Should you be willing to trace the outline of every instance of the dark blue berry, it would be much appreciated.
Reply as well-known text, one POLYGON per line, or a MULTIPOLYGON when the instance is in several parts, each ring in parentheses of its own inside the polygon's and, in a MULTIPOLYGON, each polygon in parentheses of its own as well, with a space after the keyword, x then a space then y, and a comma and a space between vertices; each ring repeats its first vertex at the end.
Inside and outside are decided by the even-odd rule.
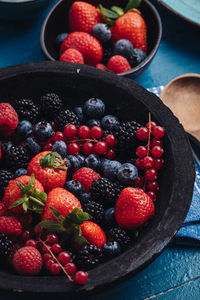
POLYGON ((27 170, 23 168, 19 168, 21 169, 18 169, 15 171, 14 178, 17 178, 24 175, 27 175, 27 170))
POLYGON ((84 167, 85 165, 85 157, 83 155, 80 154, 76 155, 76 156, 80 163, 80 167, 84 167))
POLYGON ((104 114, 105 110, 105 105, 102 100, 101 100, 97 98, 92 98, 88 100, 87 100, 84 105, 83 108, 83 112, 88 116, 86 117, 93 118, 98 118, 102 116, 104 114))
POLYGON ((134 48, 132 51, 132 52, 129 58, 128 59, 131 66, 134 67, 141 63, 146 57, 147 56, 145 52, 142 50, 138 48, 134 48))
POLYGON ((31 135, 33 129, 32 126, 31 122, 30 122, 26 120, 23 120, 19 122, 15 133, 16 133, 16 136, 22 139, 24 139, 31 135))
POLYGON ((112 257, 117 255, 121 253, 121 247, 119 243, 115 241, 108 241, 105 245, 104 243, 103 249, 104 255, 108 257, 112 257))
POLYGON ((116 180, 118 173, 119 168, 121 167, 121 163, 119 161, 104 159, 103 158, 101 167, 102 173, 103 173, 105 177, 113 181, 116 180))
POLYGON ((122 40, 119 40, 115 43, 114 48, 114 53, 118 55, 124 56, 125 58, 129 58, 131 55, 133 50, 133 46, 131 42, 130 41, 125 39, 120 39, 122 40))
POLYGON ((111 31, 108 25, 103 23, 99 23, 97 24, 93 27, 92 35, 93 34, 101 43, 105 43, 108 42, 111 38, 111 31))
POLYGON ((90 155, 86 157, 85 162, 86 167, 91 168, 94 170, 98 170, 98 169, 100 165, 100 160, 98 156, 94 154, 90 154, 90 155))
POLYGON ((117 117, 111 115, 107 115, 103 117, 101 121, 101 125, 104 130, 113 130, 115 127, 120 125, 120 123, 117 117))
POLYGON ((105 221, 106 225, 113 225, 115 221, 115 209, 113 208, 109 208, 105 210, 105 221))
POLYGON ((53 144, 52 149, 52 151, 55 152, 59 153, 62 157, 63 158, 65 158, 67 154, 67 146, 65 142, 63 141, 57 141, 53 144))
POLYGON ((37 143, 35 139, 31 137, 28 137, 26 140, 26 144, 32 154, 36 155, 37 154, 40 152, 41 152, 41 146, 37 143))
POLYGON ((33 129, 33 132, 36 139, 42 142, 46 141, 52 137, 54 133, 54 131, 50 123, 46 121, 41 121, 37 123, 36 123, 33 129))
POLYGON ((90 119, 87 121, 87 125, 91 128, 94 126, 99 126, 100 128, 101 124, 100 120, 94 119, 90 119))
POLYGON ((57 35, 56 40, 56 46, 59 48, 64 40, 65 40, 68 35, 68 33, 61 33, 57 35))
POLYGON ((68 157, 65 158, 67 169, 68 173, 71 169, 71 163, 69 159, 68 158, 68 157))
POLYGON ((72 155, 68 155, 67 157, 71 164, 71 171, 73 172, 79 169, 81 165, 80 166, 80 162, 77 157, 72 155))
POLYGON ((82 204, 86 203, 87 201, 91 200, 91 194, 89 193, 83 193, 79 195, 79 200, 81 203, 82 204))
POLYGON ((64 186, 64 188, 72 193, 77 196, 79 196, 79 195, 82 191, 82 186, 80 182, 76 180, 69 180, 71 181, 67 181, 64 186))
POLYGON ((83 111, 82 107, 75 107, 74 110, 75 115, 76 114, 80 121, 83 121, 84 119, 83 111))
POLYGON ((120 183, 127 186, 128 185, 132 185, 134 180, 138 177, 138 171, 136 167, 133 164, 129 163, 125 163, 123 164, 122 164, 118 171, 118 172, 117 176, 120 183))

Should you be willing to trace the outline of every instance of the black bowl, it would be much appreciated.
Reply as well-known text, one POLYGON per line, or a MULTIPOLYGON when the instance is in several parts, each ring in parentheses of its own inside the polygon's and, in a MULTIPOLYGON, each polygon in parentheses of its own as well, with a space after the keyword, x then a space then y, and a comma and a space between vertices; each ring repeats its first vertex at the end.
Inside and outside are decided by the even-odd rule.
MULTIPOLYGON (((74 0, 61 0, 53 7, 47 16, 43 24, 41 32, 40 41, 41 46, 44 53, 47 58, 52 61, 59 60, 59 51, 56 47, 55 43, 56 37, 59 33, 68 32, 68 16, 69 10, 74 0)), ((139 65, 129 71, 117 75, 122 76, 128 75, 137 76, 146 68, 153 58, 157 51, 159 46, 162 33, 162 26, 160 18, 158 13, 155 7, 147 0, 143 0, 139 8, 141 11, 147 24, 147 36, 148 48, 147 55, 146 59, 142 61, 139 65)), ((100 3, 109 9, 113 5, 117 5, 122 7, 126 6, 124 0, 85 0, 88 2, 96 6, 100 3)))
POLYGON ((83 286, 75 287, 73 283, 69 283, 65 276, 47 276, 23 277, 16 274, 9 269, 0 269, 0 288, 15 289, 36 292, 65 292, 72 293, 105 287, 136 273, 146 266, 156 258, 176 233, 185 218, 191 202, 195 175, 193 159, 189 142, 186 134, 178 120, 159 98, 131 80, 119 78, 114 74, 83 65, 58 62, 41 62, 6 68, 0 70, 0 99, 5 102, 14 97, 30 97, 35 100, 47 92, 56 92, 70 108, 78 105, 82 105, 85 100, 92 96, 102 98, 106 105, 107 111, 117 115, 123 120, 130 120, 134 119, 144 124, 148 121, 148 111, 152 113, 152 118, 165 128, 166 134, 164 139, 165 163, 159 175, 159 182, 160 190, 156 204, 156 211, 154 216, 141 233, 135 243, 127 251, 90 271, 88 282, 83 286))

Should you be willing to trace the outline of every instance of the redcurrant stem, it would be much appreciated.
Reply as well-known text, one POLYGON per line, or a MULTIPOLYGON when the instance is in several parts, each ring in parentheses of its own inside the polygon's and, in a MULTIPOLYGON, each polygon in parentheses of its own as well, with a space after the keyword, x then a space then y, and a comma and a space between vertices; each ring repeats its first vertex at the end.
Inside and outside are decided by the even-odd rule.
POLYGON ((100 142, 98 140, 94 139, 76 139, 72 140, 66 141, 67 145, 68 143, 79 142, 94 142, 95 143, 100 142))
POLYGON ((55 260, 60 266, 63 271, 67 277, 68 277, 69 281, 73 282, 72 278, 71 277, 67 272, 60 262, 58 261, 56 257, 50 249, 45 243, 44 241, 43 241, 39 238, 40 243, 44 246, 55 260))
MULTIPOLYGON (((147 152, 147 156, 148 156, 150 151, 150 147, 151 133, 151 114, 149 111, 149 128, 148 137, 147 152)), ((144 177, 144 190, 146 193, 146 177, 144 177)))

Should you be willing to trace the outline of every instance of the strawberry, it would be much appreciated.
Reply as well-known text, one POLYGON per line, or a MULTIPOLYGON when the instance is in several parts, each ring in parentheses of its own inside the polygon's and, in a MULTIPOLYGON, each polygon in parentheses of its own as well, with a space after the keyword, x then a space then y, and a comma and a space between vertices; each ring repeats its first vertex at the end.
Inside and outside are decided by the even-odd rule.
POLYGON ((84 192, 88 192, 89 191, 92 184, 93 180, 99 179, 101 176, 93 170, 90 168, 83 167, 73 173, 73 179, 79 181, 81 184, 84 192))
POLYGON ((49 207, 52 207, 59 211, 60 214, 64 217, 70 213, 74 208, 79 207, 81 208, 81 205, 78 199, 70 192, 62 188, 56 188, 52 190, 51 190, 48 195, 46 205, 42 216, 42 220, 55 220, 55 218, 52 213, 52 212, 49 207))
POLYGON ((81 52, 83 56, 85 64, 88 64, 94 66, 99 63, 102 59, 103 55, 103 50, 101 45, 97 39, 90 34, 89 33, 76 31, 69 34, 66 39, 65 39, 61 45, 60 51, 61 55, 66 49, 73 48, 81 52))
POLYGON ((2 157, 2 155, 1 142, 0 144, 0 161, 2 157))
POLYGON ((41 206, 44 206, 43 200, 47 199, 46 198, 46 194, 44 193, 44 189, 41 183, 36 179, 35 179, 34 175, 30 176, 25 175, 10 181, 5 191, 3 198, 3 202, 7 208, 16 214, 21 214, 27 211, 28 209, 40 211, 42 209, 37 205, 41 206))
POLYGON ((153 202, 151 198, 141 189, 129 187, 123 189, 116 203, 115 210, 115 218, 117 223, 122 227, 126 229, 134 229, 140 226, 146 222, 146 221, 154 215, 155 207, 153 202))
POLYGON ((1 216, 0 219, 0 233, 3 233, 9 235, 15 236, 19 236, 21 234, 22 230, 22 226, 18 219, 13 216, 1 216))
POLYGON ((118 55, 114 55, 116 56, 112 56, 108 62, 107 67, 110 71, 112 71, 117 74, 125 72, 131 70, 131 67, 129 63, 125 57, 118 55))
POLYGON ((104 70, 107 70, 107 67, 104 65, 100 63, 101 64, 97 64, 96 67, 97 68, 104 70))
POLYGON ((89 3, 80 1, 75 1, 72 5, 69 12, 69 25, 70 31, 79 31, 91 33, 93 28, 97 23, 101 23, 102 21, 101 16, 97 8, 89 3))
POLYGON ((89 243, 97 246, 98 248, 102 248, 103 246, 106 242, 106 236, 102 229, 96 223, 89 221, 84 221, 82 225, 81 224, 82 235, 89 243))
POLYGON ((69 48, 70 49, 68 49, 62 53, 60 57, 60 61, 69 62, 75 63, 84 64, 84 61, 83 56, 78 50, 69 48))
POLYGON ((14 268, 18 274, 19 273, 21 275, 35 275, 39 273, 42 267, 42 263, 43 263, 41 254, 40 253, 36 248, 29 246, 25 246, 27 247, 20 248, 14 255, 12 263, 14 268))
POLYGON ((16 112, 12 106, 8 103, 0 103, 0 132, 3 136, 7 137, 12 134, 17 127, 18 123, 18 116, 16 112))
POLYGON ((46 192, 48 192, 52 189, 56 188, 57 187, 63 187, 65 183, 67 175, 67 170, 65 162, 58 153, 49 151, 45 151, 38 154, 34 157, 33 157, 28 166, 27 171, 29 175, 33 173, 34 173, 36 178, 41 182, 46 192))
POLYGON ((6 216, 8 212, 8 211, 5 205, 1 200, 0 202, 0 218, 2 216, 6 216))

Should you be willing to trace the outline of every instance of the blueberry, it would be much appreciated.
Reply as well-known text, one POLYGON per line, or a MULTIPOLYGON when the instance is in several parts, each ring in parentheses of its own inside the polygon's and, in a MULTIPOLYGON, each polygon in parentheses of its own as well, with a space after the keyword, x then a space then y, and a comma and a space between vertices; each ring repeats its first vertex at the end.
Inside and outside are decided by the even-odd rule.
POLYGON ((83 121, 84 119, 83 111, 82 107, 75 107, 74 110, 75 115, 76 114, 80 121, 83 121))
POLYGON ((126 163, 122 164, 118 171, 118 175, 117 176, 120 183, 126 185, 132 185, 134 180, 138 177, 138 171, 136 167, 133 164, 129 163, 126 163))
POLYGON ((79 196, 79 195, 82 191, 82 187, 81 183, 76 180, 69 180, 71 181, 67 181, 64 186, 64 188, 72 193, 77 196, 79 196))
POLYGON ((90 98, 90 99, 86 101, 83 107, 83 112, 88 116, 86 117, 92 118, 96 118, 100 117, 104 114, 105 110, 105 105, 102 100, 101 100, 97 98, 90 98))
POLYGON ((87 121, 87 125, 91 128, 94 126, 99 126, 100 128, 101 124, 100 120, 94 119, 90 119, 87 121))
POLYGON ((52 137, 54 133, 54 131, 51 125, 51 124, 46 121, 41 121, 37 123, 36 123, 33 129, 33 132, 36 139, 43 142, 46 141, 52 137))
POLYGON ((76 156, 80 163, 80 167, 84 167, 85 165, 85 157, 83 155, 80 154, 76 155, 76 156))
POLYGON ((112 225, 115 221, 115 209, 113 208, 109 208, 105 210, 105 221, 106 225, 112 225))
POLYGON ((115 54, 124 56, 125 58, 129 58, 131 55, 133 50, 133 46, 131 42, 130 41, 125 39, 120 39, 122 40, 119 40, 115 43, 114 48, 114 52, 115 54))
POLYGON ((120 123, 117 117, 111 115, 107 115, 103 117, 101 121, 101 125, 103 129, 108 130, 113 130, 115 127, 120 125, 120 123))
POLYGON ((19 168, 21 169, 18 169, 15 171, 14 178, 17 178, 24 175, 27 175, 27 170, 23 168, 19 168))
POLYGON ((52 151, 55 152, 59 153, 62 157, 63 158, 65 158, 67 154, 67 146, 65 142, 63 141, 57 141, 53 144, 52 149, 52 151))
POLYGON ((119 161, 104 159, 102 162, 101 170, 105 177, 113 181, 117 178, 119 168, 121 167, 121 163, 119 161))
POLYGON ((28 137, 26 140, 26 144, 28 147, 31 153, 35 155, 39 153, 40 151, 41 153, 41 146, 37 143, 35 139, 31 137, 28 137))
POLYGON ((69 172, 71 169, 71 164, 70 160, 66 157, 65 159, 66 161, 67 171, 69 172))
POLYGON ((138 48, 134 48, 132 51, 132 52, 129 58, 129 62, 132 67, 134 67, 141 63, 146 57, 147 56, 145 52, 142 50, 138 48))
POLYGON ((79 195, 79 200, 81 203, 81 204, 85 203, 91 199, 91 194, 89 193, 83 193, 79 195))
POLYGON ((3 154, 6 154, 13 145, 14 144, 10 141, 1 141, 1 149, 3 154))
POLYGON ((57 35, 56 40, 56 46, 59 48, 64 40, 65 40, 68 35, 68 33, 61 33, 57 35))
POLYGON ((33 129, 32 126, 31 122, 30 122, 26 120, 23 120, 19 122, 15 133, 16 133, 17 137, 19 137, 23 139, 27 138, 31 134, 33 129))
POLYGON ((75 171, 79 169, 81 167, 80 162, 77 157, 72 155, 68 155, 67 157, 71 164, 71 171, 75 171))
POLYGON ((94 170, 98 170, 98 169, 100 165, 100 160, 98 156, 94 154, 90 154, 90 155, 86 157, 85 162, 86 167, 91 168, 94 170))
POLYGON ((92 34, 93 34, 95 38, 97 38, 101 43, 105 43, 108 42, 111 38, 111 31, 108 25, 103 23, 100 23, 96 24, 93 28, 92 34))
POLYGON ((121 247, 119 243, 115 241, 108 241, 105 245, 104 243, 103 250, 104 253, 106 255, 104 256, 111 257, 115 256, 121 253, 121 247))

